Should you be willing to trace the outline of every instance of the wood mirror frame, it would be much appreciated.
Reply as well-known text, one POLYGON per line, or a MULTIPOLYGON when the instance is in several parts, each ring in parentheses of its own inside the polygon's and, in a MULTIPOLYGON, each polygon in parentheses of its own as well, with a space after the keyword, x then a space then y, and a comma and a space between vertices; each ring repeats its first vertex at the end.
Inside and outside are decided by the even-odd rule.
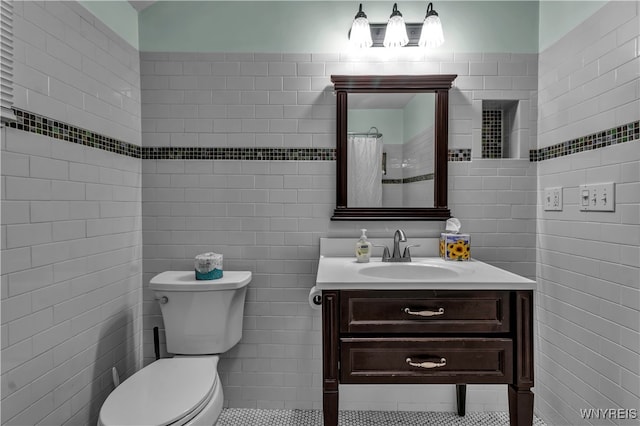
POLYGON ((445 220, 451 217, 447 202, 448 152, 448 96, 453 80, 458 76, 453 74, 439 75, 331 75, 336 95, 337 114, 336 169, 337 185, 336 206, 331 220, 445 220), (347 127, 348 93, 409 93, 428 92, 435 94, 434 147, 434 207, 347 207, 347 186, 347 127))

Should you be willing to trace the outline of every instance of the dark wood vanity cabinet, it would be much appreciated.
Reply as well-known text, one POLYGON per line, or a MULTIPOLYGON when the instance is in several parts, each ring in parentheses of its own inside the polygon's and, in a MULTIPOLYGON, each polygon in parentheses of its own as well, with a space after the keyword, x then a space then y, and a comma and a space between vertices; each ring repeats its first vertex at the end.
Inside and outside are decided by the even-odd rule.
POLYGON ((533 395, 530 390, 533 385, 533 291, 525 290, 325 290, 322 303, 323 337, 323 404, 325 425, 338 425, 338 384, 425 384, 457 384, 458 412, 463 415, 466 384, 508 384, 510 420, 512 426, 532 425, 533 416, 533 395))

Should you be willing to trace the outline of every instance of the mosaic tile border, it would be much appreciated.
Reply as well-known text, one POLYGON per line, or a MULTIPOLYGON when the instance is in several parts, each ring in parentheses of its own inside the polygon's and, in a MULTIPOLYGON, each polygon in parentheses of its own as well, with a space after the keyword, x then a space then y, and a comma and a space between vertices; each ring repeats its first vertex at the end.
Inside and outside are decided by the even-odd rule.
POLYGON ((329 148, 235 148, 213 147, 141 147, 137 145, 115 139, 86 129, 44 116, 19 109, 13 108, 16 117, 15 121, 8 123, 8 127, 67 141, 135 158, 148 159, 177 159, 200 160, 250 160, 331 161, 335 161, 335 149, 329 148))
MULTIPOLYGON (((148 159, 224 160, 287 161, 336 161, 336 150, 332 148, 257 148, 253 147, 241 148, 211 147, 143 147, 116 139, 56 120, 13 107, 16 117, 15 121, 7 123, 7 127, 43 135, 135 158, 148 159)), ((536 150, 530 150, 530 162, 537 162, 572 154, 627 142, 640 140, 640 120, 536 150)), ((448 162, 471 161, 471 149, 449 149, 448 154, 448 162)), ((401 183, 410 183, 410 180, 403 179, 401 183)), ((421 178, 416 181, 429 179, 421 178)))
POLYGON ((592 150, 627 142, 640 140, 640 120, 612 128, 571 140, 535 150, 530 150, 530 162, 537 162, 564 156, 580 152, 592 150))
MULTIPOLYGON (((141 147, 137 145, 115 139, 89 130, 47 117, 20 109, 12 108, 16 116, 16 121, 7 123, 8 127, 20 130, 43 135, 131 157, 145 159, 221 160, 290 161, 336 161, 336 150, 332 148, 257 148, 253 147, 241 148, 213 147, 141 147)), ((470 161, 470 150, 449 150, 449 161, 470 161), (462 160, 458 151, 468 151, 462 160)), ((412 179, 424 180, 428 178, 417 177, 412 179)))
POLYGON ((112 138, 60 121, 19 109, 12 108, 17 120, 7 123, 8 127, 33 133, 39 134, 66 141, 100 149, 111 152, 136 158, 142 158, 142 149, 140 146, 112 138))
POLYGON ((413 177, 397 179, 383 179, 381 184, 405 184, 423 181, 432 180, 435 178, 433 172, 428 174, 418 175, 413 177))
POLYGON ((142 159, 174 159, 197 160, 246 160, 267 161, 271 160, 276 161, 334 161, 336 158, 336 150, 332 148, 236 148, 214 147, 144 147, 142 153, 142 159))
POLYGON ((467 161, 471 161, 471 149, 450 149, 448 152, 448 161, 452 162, 467 161))
POLYGON ((429 180, 433 180, 434 178, 434 173, 427 173, 429 174, 425 174, 407 178, 403 178, 403 183, 411 183, 429 180))

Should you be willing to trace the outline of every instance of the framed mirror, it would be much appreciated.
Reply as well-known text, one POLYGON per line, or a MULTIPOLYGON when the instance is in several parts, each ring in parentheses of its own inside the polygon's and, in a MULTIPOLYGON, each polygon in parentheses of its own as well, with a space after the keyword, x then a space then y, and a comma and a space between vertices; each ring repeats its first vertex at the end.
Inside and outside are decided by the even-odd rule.
POLYGON ((447 201, 448 121, 448 92, 456 75, 404 75, 382 76, 364 75, 360 76, 332 75, 331 79, 336 93, 337 111, 337 142, 336 149, 337 171, 337 201, 332 220, 444 220, 450 217, 447 201))
POLYGON ((424 93, 353 93, 348 95, 347 144, 347 186, 348 192, 347 207, 434 207, 434 155, 435 93, 424 93))

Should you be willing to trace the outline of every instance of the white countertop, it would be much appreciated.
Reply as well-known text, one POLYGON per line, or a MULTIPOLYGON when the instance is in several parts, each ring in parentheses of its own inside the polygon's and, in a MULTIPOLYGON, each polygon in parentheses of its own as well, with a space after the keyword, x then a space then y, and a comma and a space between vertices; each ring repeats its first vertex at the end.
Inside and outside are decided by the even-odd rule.
POLYGON ((518 275, 476 260, 462 261, 446 261, 438 257, 414 257, 411 263, 384 263, 378 258, 372 258, 369 263, 357 263, 354 256, 328 256, 320 255, 316 286, 320 290, 354 290, 358 289, 381 290, 424 289, 455 290, 535 290, 536 282, 518 275), (424 268, 424 273, 419 273, 420 277, 401 277, 406 274, 399 273, 399 278, 382 278, 375 275, 375 268, 384 268, 387 275, 393 277, 394 273, 392 268, 399 266, 398 272, 406 271, 410 268, 424 268))

